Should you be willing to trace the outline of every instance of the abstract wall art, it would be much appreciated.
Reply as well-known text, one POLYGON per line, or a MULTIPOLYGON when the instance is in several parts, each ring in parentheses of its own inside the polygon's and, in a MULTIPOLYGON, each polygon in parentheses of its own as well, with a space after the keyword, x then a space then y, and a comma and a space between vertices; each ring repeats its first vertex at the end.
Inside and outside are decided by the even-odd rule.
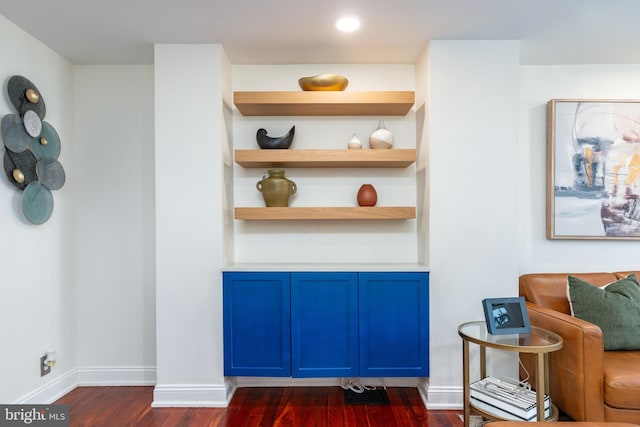
POLYGON ((547 239, 640 239, 640 100, 556 100, 548 101, 547 108, 547 239))
POLYGON ((22 211, 26 219, 33 224, 44 224, 53 214, 53 196, 51 191, 61 189, 66 179, 64 168, 58 160, 61 150, 61 143, 58 134, 53 126, 44 120, 46 108, 42 95, 36 86, 24 77, 15 75, 9 78, 7 85, 7 94, 17 113, 4 115, 0 124, 0 132, 4 146, 3 166, 8 180, 15 189, 22 192, 22 211))

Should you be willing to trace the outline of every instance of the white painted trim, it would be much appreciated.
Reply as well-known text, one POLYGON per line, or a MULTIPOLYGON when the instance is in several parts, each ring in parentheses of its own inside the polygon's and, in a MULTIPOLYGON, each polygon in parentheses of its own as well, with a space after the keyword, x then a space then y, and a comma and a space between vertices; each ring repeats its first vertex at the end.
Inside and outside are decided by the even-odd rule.
MULTIPOLYGON (((341 385, 341 378, 302 378, 280 377, 229 377, 237 387, 308 387, 331 386, 337 386, 341 385)), ((353 380, 365 385, 376 386, 401 387, 418 387, 419 379, 414 377, 400 377, 378 378, 369 377, 363 378, 358 377, 353 380)))
POLYGON ((426 378, 423 380, 418 382, 417 388, 421 399, 422 400, 425 407, 426 408, 428 404, 428 392, 429 380, 430 379, 426 378))
MULTIPOLYGON (((155 385, 152 407, 227 407, 236 389, 242 387, 286 387, 297 386, 301 387, 324 386, 340 386, 340 379, 336 378, 294 378, 258 377, 227 377, 225 385, 191 385, 187 384, 169 385, 155 385)), ((415 378, 356 378, 365 385, 371 385, 395 387, 417 387, 419 381, 415 378)))
POLYGON ((50 404, 71 391, 77 387, 77 373, 75 368, 62 375, 52 380, 15 401, 14 404, 50 404))
POLYGON ((463 409, 463 388, 460 386, 452 386, 440 387, 424 384, 424 386, 418 388, 428 410, 459 410, 463 409))
POLYGON ((52 403, 71 391, 80 386, 136 386, 155 385, 156 379, 156 368, 153 366, 109 366, 105 367, 87 367, 75 368, 43 385, 22 397, 15 402, 17 404, 47 404, 52 403))
POLYGON ((209 385, 195 384, 160 384, 155 386, 154 391, 154 397, 151 407, 227 407, 235 389, 225 384, 213 384, 209 385))
POLYGON ((155 366, 90 366, 86 367, 81 367, 77 369, 78 375, 77 382, 79 386, 147 386, 156 384, 156 370, 155 366))

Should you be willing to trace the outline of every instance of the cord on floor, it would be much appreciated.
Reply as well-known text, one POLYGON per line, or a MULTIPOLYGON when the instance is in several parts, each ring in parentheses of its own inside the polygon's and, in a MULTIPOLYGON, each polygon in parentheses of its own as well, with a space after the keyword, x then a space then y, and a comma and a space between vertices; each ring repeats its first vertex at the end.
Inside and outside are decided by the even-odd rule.
MULTIPOLYGON (((353 378, 341 378, 341 387, 346 390, 350 390, 356 393, 362 393, 366 390, 375 390, 378 388, 375 386, 369 386, 362 383, 359 379, 353 378)), ((382 386, 386 391, 386 386, 382 386)))

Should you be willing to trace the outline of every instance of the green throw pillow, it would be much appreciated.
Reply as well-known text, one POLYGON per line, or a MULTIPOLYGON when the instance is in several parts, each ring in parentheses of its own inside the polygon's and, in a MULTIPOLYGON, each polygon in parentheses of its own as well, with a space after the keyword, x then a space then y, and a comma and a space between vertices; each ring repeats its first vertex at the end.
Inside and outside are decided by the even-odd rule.
POLYGON ((575 317, 585 320, 600 327, 603 333, 605 350, 633 350, 640 349, 640 285, 635 274, 631 274, 601 289, 573 276, 568 276, 568 293, 575 317))

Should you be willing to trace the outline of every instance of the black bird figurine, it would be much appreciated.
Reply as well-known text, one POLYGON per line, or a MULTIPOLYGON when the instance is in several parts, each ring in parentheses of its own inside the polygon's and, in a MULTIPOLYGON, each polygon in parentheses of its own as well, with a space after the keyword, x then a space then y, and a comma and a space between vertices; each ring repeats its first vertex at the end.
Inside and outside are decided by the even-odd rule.
POLYGON ((286 135, 278 137, 271 137, 267 136, 267 131, 262 128, 259 129, 256 136, 259 147, 263 149, 287 149, 292 144, 295 131, 295 124, 286 135))

